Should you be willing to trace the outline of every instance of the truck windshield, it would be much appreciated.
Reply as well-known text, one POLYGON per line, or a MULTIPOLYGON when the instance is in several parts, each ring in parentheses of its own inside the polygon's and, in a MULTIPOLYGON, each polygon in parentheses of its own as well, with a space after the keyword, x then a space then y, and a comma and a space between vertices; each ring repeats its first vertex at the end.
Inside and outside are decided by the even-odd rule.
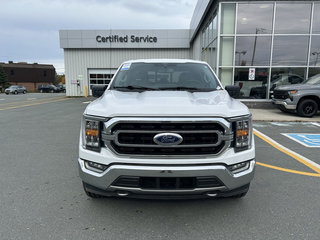
POLYGON ((309 84, 320 84, 320 74, 318 74, 314 76, 305 81, 304 83, 309 84))
POLYGON ((127 63, 123 64, 115 77, 110 89, 114 89, 128 91, 136 90, 140 91, 155 90, 179 90, 202 91, 213 91, 221 88, 221 87, 215 76, 206 64, 196 63, 127 63))

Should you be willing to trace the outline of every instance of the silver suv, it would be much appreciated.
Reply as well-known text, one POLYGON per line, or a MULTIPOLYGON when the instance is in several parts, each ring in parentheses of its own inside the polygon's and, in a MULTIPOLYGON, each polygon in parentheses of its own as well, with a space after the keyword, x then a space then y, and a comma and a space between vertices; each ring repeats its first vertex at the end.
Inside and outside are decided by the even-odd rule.
POLYGON ((317 113, 320 108, 320 73, 310 78, 301 84, 286 85, 277 87, 274 91, 273 103, 277 105, 280 110, 284 112, 297 112, 299 116, 306 117, 312 117, 317 113))
POLYGON ((80 173, 85 191, 89 197, 112 196, 152 198, 188 198, 211 197, 243 197, 247 192, 254 174, 255 158, 255 150, 252 132, 251 115, 247 107, 238 101, 230 97, 208 64, 203 62, 188 60, 156 59, 128 61, 122 64, 106 90, 101 92, 102 96, 87 106, 83 116, 78 158, 80 173))
POLYGON ((25 87, 23 86, 15 85, 10 86, 9 88, 5 89, 5 94, 16 94, 21 93, 25 94, 27 91, 25 87))

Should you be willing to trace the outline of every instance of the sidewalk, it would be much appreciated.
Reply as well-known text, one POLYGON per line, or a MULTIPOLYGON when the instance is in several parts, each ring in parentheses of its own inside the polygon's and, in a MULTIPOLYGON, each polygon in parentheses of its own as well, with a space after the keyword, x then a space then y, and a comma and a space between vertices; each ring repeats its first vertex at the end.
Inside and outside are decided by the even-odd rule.
POLYGON ((284 122, 320 122, 320 115, 319 113, 313 117, 311 118, 307 118, 299 117, 297 114, 293 113, 284 113, 280 111, 280 110, 276 108, 268 109, 263 109, 249 108, 249 109, 253 116, 253 120, 256 121, 263 121, 284 122))

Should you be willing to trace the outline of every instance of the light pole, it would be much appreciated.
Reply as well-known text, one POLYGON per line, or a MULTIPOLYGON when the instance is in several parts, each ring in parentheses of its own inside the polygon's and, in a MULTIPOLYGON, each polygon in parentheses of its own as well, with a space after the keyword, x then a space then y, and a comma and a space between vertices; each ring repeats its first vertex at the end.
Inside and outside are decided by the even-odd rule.
POLYGON ((253 53, 252 57, 251 66, 253 66, 255 56, 256 50, 257 39, 257 35, 258 33, 262 33, 266 30, 268 29, 260 28, 256 28, 256 32, 254 44, 253 53))
POLYGON ((315 67, 317 65, 319 58, 320 52, 314 52, 311 54, 315 56, 316 54, 315 67))

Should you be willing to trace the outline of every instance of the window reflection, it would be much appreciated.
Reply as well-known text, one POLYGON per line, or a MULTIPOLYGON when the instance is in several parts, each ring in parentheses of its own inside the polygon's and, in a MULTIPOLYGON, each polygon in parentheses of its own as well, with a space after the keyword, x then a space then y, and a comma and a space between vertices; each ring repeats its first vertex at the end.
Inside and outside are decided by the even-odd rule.
POLYGON ((320 36, 312 36, 312 40, 310 54, 310 61, 309 65, 312 66, 320 66, 320 36))
POLYGON ((271 37, 265 37, 257 36, 255 37, 237 37, 236 45, 235 58, 235 65, 238 66, 267 66, 270 64, 271 42, 271 37))
POLYGON ((307 36, 275 36, 274 39, 273 58, 272 63, 273 65, 282 66, 302 66, 307 64, 308 47, 308 43, 309 37, 307 36))
POLYGON ((270 90, 270 98, 274 97, 273 96, 273 90, 277 87, 282 85, 297 84, 302 83, 305 79, 306 68, 273 68, 272 71, 271 75, 270 90))
POLYGON ((249 68, 236 68, 235 71, 234 84, 240 87, 240 98, 262 99, 266 99, 268 80, 268 76, 269 72, 268 68, 254 68, 255 73, 253 77, 249 77, 249 68), (253 80, 248 80, 251 79, 253 80))
POLYGON ((320 34, 320 4, 315 4, 314 7, 314 12, 313 27, 313 33, 318 34, 320 34))
POLYGON ((320 74, 320 69, 318 66, 317 68, 313 67, 314 68, 309 68, 309 72, 308 77, 309 78, 318 74, 320 74))
POLYGON ((240 3, 238 6, 237 27, 237 32, 241 34, 271 34, 272 30, 273 8, 273 4, 244 4, 240 3))
POLYGON ((277 3, 276 11, 275 28, 275 33, 292 34, 309 33, 310 22, 311 8, 311 4, 307 4, 291 3, 287 4, 281 3, 277 3))

